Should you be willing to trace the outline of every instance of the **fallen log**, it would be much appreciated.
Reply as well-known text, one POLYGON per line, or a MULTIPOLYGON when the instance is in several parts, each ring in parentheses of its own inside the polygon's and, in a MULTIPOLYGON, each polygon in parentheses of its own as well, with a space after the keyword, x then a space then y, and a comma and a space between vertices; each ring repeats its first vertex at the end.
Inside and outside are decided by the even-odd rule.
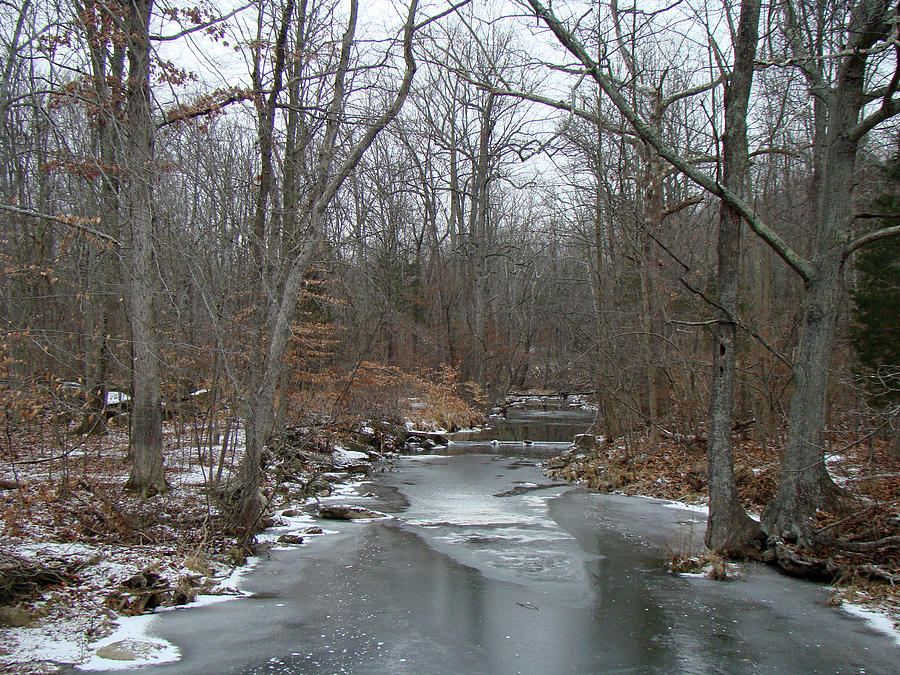
MULTIPOLYGON (((706 444, 709 438, 705 435, 698 434, 688 435, 670 431, 661 427, 660 426, 659 431, 662 436, 679 442, 694 444, 706 444)), ((752 418, 744 421, 737 421, 732 425, 732 434, 738 434, 748 430, 755 424, 757 418, 752 418)))

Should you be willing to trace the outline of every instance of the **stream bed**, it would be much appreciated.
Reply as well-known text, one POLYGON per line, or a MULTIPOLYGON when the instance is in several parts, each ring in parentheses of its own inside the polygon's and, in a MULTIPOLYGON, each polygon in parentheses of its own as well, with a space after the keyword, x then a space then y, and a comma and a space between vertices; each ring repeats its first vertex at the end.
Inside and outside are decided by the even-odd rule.
POLYGON ((661 565, 668 551, 701 550, 704 515, 656 500, 599 494, 575 487, 555 485, 541 472, 541 455, 559 452, 558 444, 526 439, 456 438, 442 454, 407 457, 358 488, 360 497, 348 500, 391 515, 378 521, 323 521, 330 533, 293 549, 276 550, 249 575, 244 587, 254 596, 219 604, 160 613, 150 632, 177 645, 182 660, 142 670, 178 673, 811 673, 900 673, 900 648, 891 637, 872 631, 865 622, 827 605, 827 594, 820 586, 787 578, 766 567, 749 566, 744 580, 725 582, 671 575, 661 565))

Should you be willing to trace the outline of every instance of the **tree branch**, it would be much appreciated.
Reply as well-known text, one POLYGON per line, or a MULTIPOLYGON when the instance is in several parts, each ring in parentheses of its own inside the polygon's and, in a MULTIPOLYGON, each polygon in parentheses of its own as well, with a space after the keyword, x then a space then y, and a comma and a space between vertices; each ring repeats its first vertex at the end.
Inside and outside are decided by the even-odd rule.
POLYGON ((878 125, 896 115, 900 113, 900 98, 886 98, 881 107, 876 110, 862 120, 848 132, 848 137, 853 140, 858 140, 878 125))
POLYGON ((87 223, 98 224, 100 221, 99 217, 90 219, 68 215, 64 215, 60 216, 47 214, 10 205, 0 204, 0 209, 13 213, 17 215, 40 218, 63 224, 67 226, 103 240, 117 248, 122 246, 121 242, 117 239, 109 235, 89 227, 87 223))
POLYGON ((861 236, 850 242, 844 248, 841 259, 842 265, 846 259, 858 249, 871 243, 887 238, 900 235, 900 225, 880 229, 861 236))
POLYGON ((254 2, 248 2, 226 14, 201 24, 183 30, 173 35, 168 36, 154 35, 148 36, 151 40, 160 42, 169 41, 173 41, 190 34, 210 27, 225 21, 254 4, 254 2))
POLYGON ((415 22, 418 0, 411 0, 406 23, 404 29, 403 46, 404 58, 406 68, 402 82, 394 99, 388 107, 366 130, 359 142, 353 147, 345 160, 323 191, 319 201, 323 208, 327 205, 377 136, 397 115, 402 107, 408 95, 416 69, 416 65, 412 49, 412 41, 416 28, 415 22))
POLYGON ((554 15, 537 0, 527 0, 536 16, 544 21, 562 45, 578 58, 602 89, 645 142, 653 147, 660 156, 697 184, 727 203, 738 212, 752 230, 759 236, 805 281, 812 279, 814 272, 811 263, 794 250, 783 238, 763 221, 750 205, 735 193, 702 172, 666 145, 662 140, 640 117, 624 97, 612 84, 578 41, 554 15))

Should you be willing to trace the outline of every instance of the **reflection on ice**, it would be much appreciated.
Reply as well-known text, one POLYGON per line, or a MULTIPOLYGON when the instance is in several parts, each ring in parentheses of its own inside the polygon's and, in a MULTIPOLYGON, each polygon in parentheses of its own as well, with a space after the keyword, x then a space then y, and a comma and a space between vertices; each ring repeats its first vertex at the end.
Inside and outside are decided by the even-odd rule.
POLYGON ((574 598, 582 597, 589 582, 583 558, 571 553, 577 548, 572 537, 560 529, 549 515, 548 501, 568 486, 542 486, 533 482, 513 480, 521 466, 535 466, 534 462, 508 457, 486 465, 483 456, 470 455, 457 458, 438 475, 411 461, 402 467, 400 473, 408 478, 399 488, 410 505, 401 516, 406 527, 427 541, 431 547, 490 578, 516 583, 537 584, 556 594, 561 592, 574 598), (526 487, 519 493, 508 489, 511 483, 526 487))

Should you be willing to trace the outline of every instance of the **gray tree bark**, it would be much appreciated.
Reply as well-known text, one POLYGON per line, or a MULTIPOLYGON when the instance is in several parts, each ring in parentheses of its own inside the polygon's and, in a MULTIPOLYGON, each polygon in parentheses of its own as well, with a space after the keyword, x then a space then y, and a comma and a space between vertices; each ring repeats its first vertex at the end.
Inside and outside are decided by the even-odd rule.
POLYGON ((153 192, 155 128, 151 112, 151 95, 149 77, 149 24, 154 0, 133 0, 124 20, 128 38, 128 57, 129 67, 126 94, 126 163, 129 183, 124 211, 130 234, 128 263, 129 293, 128 303, 132 345, 132 401, 130 449, 132 464, 127 487, 149 496, 166 488, 163 470, 162 439, 158 355, 153 304, 154 283, 153 192))
POLYGON ((866 99, 865 91, 868 50, 889 33, 888 13, 893 3, 887 0, 859 0, 852 12, 848 33, 850 37, 846 55, 840 60, 835 87, 828 88, 815 71, 806 70, 814 96, 824 96, 828 109, 827 129, 818 198, 816 226, 811 255, 811 273, 804 277, 804 299, 798 348, 795 355, 794 384, 786 444, 781 467, 782 474, 777 493, 763 513, 763 524, 768 534, 790 541, 810 542, 816 510, 839 511, 844 507, 844 493, 834 484, 826 469, 824 436, 828 375, 842 279, 842 266, 849 226, 852 220, 854 176, 858 144, 875 120, 871 117, 860 121, 866 99))
MULTIPOLYGON (((709 514, 705 539, 707 547, 723 555, 740 556, 755 553, 759 547, 751 547, 751 542, 759 543, 762 533, 759 525, 749 518, 740 502, 734 481, 732 435, 734 404, 736 353, 736 327, 734 319, 738 311, 741 241, 741 216, 725 201, 720 203, 717 251, 717 321, 715 329, 712 388, 707 451, 709 498, 709 514)), ((738 194, 745 192, 748 175, 747 114, 758 36, 760 0, 743 0, 734 44, 735 63, 724 92, 725 126, 722 142, 723 151, 722 178, 724 185, 738 194)))

